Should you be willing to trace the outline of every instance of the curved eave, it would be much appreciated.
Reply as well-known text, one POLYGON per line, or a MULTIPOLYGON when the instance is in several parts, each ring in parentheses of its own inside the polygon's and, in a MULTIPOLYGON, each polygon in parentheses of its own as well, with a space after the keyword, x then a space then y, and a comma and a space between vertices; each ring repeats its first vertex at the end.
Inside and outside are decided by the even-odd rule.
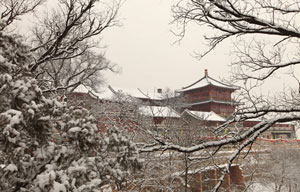
POLYGON ((224 89, 228 89, 234 91, 241 89, 237 87, 238 88, 228 88, 224 87, 211 84, 208 84, 208 85, 200 87, 190 89, 186 89, 176 90, 176 92, 183 92, 190 91, 198 89, 203 88, 210 86, 211 86, 224 89))
MULTIPOLYGON (((209 119, 201 118, 198 116, 194 114, 190 111, 186 109, 186 111, 185 109, 182 113, 182 115, 185 113, 195 118, 195 119, 208 121, 215 122, 224 122, 227 120, 225 119, 221 119, 223 120, 219 119, 212 119, 214 120, 209 119)), ((209 113, 212 113, 220 117, 221 118, 223 117, 221 117, 214 112, 212 111, 209 113)))
POLYGON ((241 103, 233 102, 222 101, 211 99, 203 101, 199 102, 193 103, 188 103, 185 105, 190 106, 202 104, 210 103, 212 102, 222 104, 234 105, 238 105, 241 103))
POLYGON ((204 76, 204 77, 192 84, 188 86, 182 88, 182 89, 175 91, 178 92, 182 92, 189 91, 201 88, 206 88, 204 87, 212 86, 224 89, 228 89, 234 91, 240 89, 239 87, 236 87, 228 85, 212 78, 208 76, 204 76), (201 86, 194 88, 189 88, 197 84, 203 80, 205 80, 207 81, 207 85, 201 86), (220 84, 223 86, 216 85, 210 82, 213 81, 215 81, 215 82, 220 84), (212 80, 210 81, 206 80, 209 79, 212 80))

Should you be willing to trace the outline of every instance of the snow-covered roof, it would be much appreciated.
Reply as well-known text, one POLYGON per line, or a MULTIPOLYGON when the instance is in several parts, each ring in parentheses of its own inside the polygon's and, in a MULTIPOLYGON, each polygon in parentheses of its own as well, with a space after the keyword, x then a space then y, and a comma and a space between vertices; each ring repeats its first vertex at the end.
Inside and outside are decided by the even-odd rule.
POLYGON ((109 85, 104 87, 99 91, 101 92, 97 92, 90 90, 84 86, 83 85, 79 85, 74 91, 74 92, 87 93, 91 93, 91 95, 96 97, 100 99, 112 99, 116 94, 121 93, 119 94, 129 95, 136 98, 155 99, 159 100, 162 99, 162 95, 155 90, 152 91, 142 90, 138 88, 123 88, 113 87, 109 85))
POLYGON ((203 77, 197 81, 190 85, 182 88, 182 89, 177 90, 177 92, 182 92, 199 88, 209 86, 207 85, 212 85, 218 87, 234 90, 240 89, 238 87, 231 85, 226 84, 212 78, 208 75, 207 70, 206 69, 205 73, 204 77, 203 77))
POLYGON ((209 99, 206 100, 193 103, 186 103, 185 106, 190 106, 202 104, 208 103, 212 102, 222 104, 236 105, 240 104, 234 101, 224 101, 218 100, 211 98, 209 99))
POLYGON ((84 85, 80 84, 73 92, 84 93, 88 93, 89 91, 84 85))
POLYGON ((226 119, 220 116, 214 112, 212 111, 208 112, 202 111, 195 111, 186 109, 183 113, 185 113, 189 114, 194 117, 200 120, 213 121, 226 121, 226 119))
POLYGON ((114 87, 113 88, 113 89, 124 94, 134 96, 132 97, 139 98, 152 99, 161 100, 162 98, 162 94, 160 93, 158 93, 156 89, 154 89, 151 91, 138 88, 130 89, 132 88, 126 88, 118 89, 114 87))
POLYGON ((180 118, 180 114, 175 111, 175 110, 170 107, 166 106, 143 106, 139 109, 142 114, 146 116, 159 117, 173 117, 180 118))
POLYGON ((79 85, 73 92, 83 93, 87 93, 91 95, 90 96, 100 99, 111 99, 113 98, 115 94, 111 88, 110 86, 103 87, 100 91, 101 92, 96 92, 88 88, 83 85, 79 85))

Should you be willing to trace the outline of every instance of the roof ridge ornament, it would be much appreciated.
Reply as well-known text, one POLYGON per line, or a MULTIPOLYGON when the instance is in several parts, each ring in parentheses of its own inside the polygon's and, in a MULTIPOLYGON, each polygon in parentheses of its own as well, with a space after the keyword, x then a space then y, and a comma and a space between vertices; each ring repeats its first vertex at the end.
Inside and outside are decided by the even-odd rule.
POLYGON ((204 76, 202 78, 195 82, 189 85, 190 86, 183 87, 175 92, 182 92, 191 90, 200 88, 205 87, 209 85, 210 85, 221 88, 229 89, 233 91, 239 89, 239 87, 229 84, 224 83, 217 80, 213 78, 208 75, 208 71, 206 68, 204 71, 204 76))

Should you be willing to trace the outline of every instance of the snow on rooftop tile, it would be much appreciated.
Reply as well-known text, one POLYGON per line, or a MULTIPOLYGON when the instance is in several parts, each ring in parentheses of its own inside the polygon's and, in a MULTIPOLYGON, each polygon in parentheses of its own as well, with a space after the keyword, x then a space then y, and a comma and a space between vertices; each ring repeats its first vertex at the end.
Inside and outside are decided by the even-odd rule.
POLYGON ((90 90, 83 85, 81 84, 77 87, 76 88, 73 92, 84 93, 88 93, 89 91, 90 90))
POLYGON ((157 91, 150 91, 144 90, 137 88, 126 88, 118 89, 114 88, 114 86, 113 89, 115 89, 115 90, 124 94, 132 96, 138 98, 142 98, 157 99, 161 99, 162 97, 162 95, 161 94, 156 92, 157 91))
POLYGON ((110 88, 109 86, 106 86, 101 89, 100 92, 96 92, 90 89, 83 85, 79 85, 73 92, 84 93, 89 93, 90 95, 90 96, 100 99, 111 99, 113 98, 115 94, 114 93, 110 88))
POLYGON ((131 89, 132 90, 127 90, 126 88, 125 92, 126 91, 133 96, 137 98, 141 98, 154 99, 159 100, 163 99, 163 94, 158 92, 156 89, 150 90, 151 91, 142 89, 139 88, 137 88, 133 90, 131 89))
POLYGON ((163 98, 162 94, 157 92, 155 89, 153 91, 143 90, 145 89, 133 88, 120 88, 109 86, 110 91, 116 94, 120 93, 122 95, 131 96, 135 98, 152 99, 161 100, 163 98))
POLYGON ((207 70, 205 70, 205 74, 202 78, 190 85, 182 88, 182 89, 177 90, 177 92, 181 92, 185 91, 199 88, 204 87, 210 85, 234 90, 239 89, 238 87, 226 84, 221 82, 214 79, 209 76, 207 70))
POLYGON ((226 119, 220 116, 214 112, 212 111, 208 112, 202 111, 197 111, 187 110, 187 109, 182 113, 187 113, 198 119, 202 120, 211 121, 226 121, 226 119))
POLYGON ((115 95, 119 93, 122 95, 131 96, 136 98, 155 99, 159 100, 163 98, 162 94, 160 93, 155 89, 153 89, 153 91, 144 90, 137 88, 120 88, 113 86, 108 85, 108 86, 103 87, 100 91, 101 92, 96 92, 89 89, 83 85, 79 85, 74 91, 74 92, 87 93, 91 93, 91 95, 100 99, 113 99, 115 95))

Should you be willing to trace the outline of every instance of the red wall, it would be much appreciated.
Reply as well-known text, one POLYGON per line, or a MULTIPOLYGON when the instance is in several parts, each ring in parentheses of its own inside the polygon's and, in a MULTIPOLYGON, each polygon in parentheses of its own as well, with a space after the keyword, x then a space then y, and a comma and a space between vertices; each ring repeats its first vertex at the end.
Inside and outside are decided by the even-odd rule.
POLYGON ((212 98, 218 100, 227 101, 231 101, 231 95, 233 91, 228 89, 220 88, 212 86, 208 86, 206 87, 200 88, 184 92, 184 96, 186 101, 189 102, 197 102, 211 99, 212 98))
MULTIPOLYGON (((211 86, 208 86, 200 88, 184 92, 184 97, 186 102, 189 103, 195 103, 205 101, 212 99, 222 101, 228 102, 232 101, 231 95, 233 91, 233 90, 211 86)), ((229 104, 223 104, 211 102, 210 102, 208 103, 207 103, 195 105, 189 108, 189 109, 197 111, 208 111, 206 112, 212 111, 224 117, 226 117, 232 113, 234 112, 235 108, 236 107, 229 104)))

